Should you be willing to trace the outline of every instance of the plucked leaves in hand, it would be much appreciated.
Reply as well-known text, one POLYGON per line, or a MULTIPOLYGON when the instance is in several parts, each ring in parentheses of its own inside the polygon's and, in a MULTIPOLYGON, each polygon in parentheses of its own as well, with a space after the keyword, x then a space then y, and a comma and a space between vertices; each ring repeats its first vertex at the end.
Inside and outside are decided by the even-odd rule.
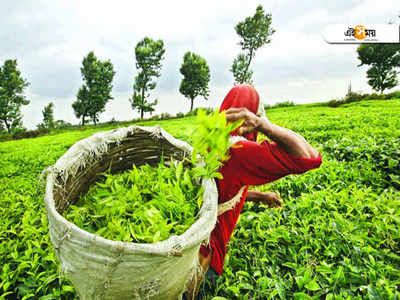
POLYGON ((217 170, 222 166, 223 162, 229 158, 228 151, 230 144, 229 139, 230 133, 240 126, 241 122, 227 123, 225 115, 225 112, 220 113, 216 111, 208 115, 203 110, 199 110, 197 117, 197 126, 192 135, 192 143, 194 150, 192 154, 192 164, 199 164, 199 154, 204 160, 204 165, 201 164, 194 168, 195 176, 201 176, 207 178, 222 178, 222 175, 217 170))

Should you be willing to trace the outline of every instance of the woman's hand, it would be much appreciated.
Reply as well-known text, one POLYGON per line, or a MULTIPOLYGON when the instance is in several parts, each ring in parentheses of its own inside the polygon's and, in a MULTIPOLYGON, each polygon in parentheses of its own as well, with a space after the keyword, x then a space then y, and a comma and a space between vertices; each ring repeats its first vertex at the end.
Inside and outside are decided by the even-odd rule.
POLYGON ((251 112, 246 108, 231 108, 227 110, 226 111, 226 118, 228 122, 234 122, 238 120, 244 120, 244 123, 240 126, 238 130, 238 134, 243 136, 252 132, 255 130, 258 130, 262 123, 261 122, 261 118, 259 117, 255 114, 251 112))
POLYGON ((261 201, 263 204, 268 206, 269 208, 282 207, 283 203, 283 201, 279 194, 278 194, 274 192, 267 192, 262 194, 264 194, 264 195, 263 199, 261 201))
POLYGON ((266 192, 252 191, 248 191, 246 195, 246 201, 250 201, 263 204, 268 206, 269 208, 282 207, 283 203, 283 201, 279 194, 274 192, 266 192))

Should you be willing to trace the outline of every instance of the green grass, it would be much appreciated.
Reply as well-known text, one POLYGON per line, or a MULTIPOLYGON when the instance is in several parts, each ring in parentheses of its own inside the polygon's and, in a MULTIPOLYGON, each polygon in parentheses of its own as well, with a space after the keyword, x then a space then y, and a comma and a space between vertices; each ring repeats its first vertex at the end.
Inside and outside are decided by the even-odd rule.
MULTIPOLYGON (((323 163, 320 168, 299 176, 293 175, 257 189, 264 191, 279 191, 285 202, 283 209, 273 209, 246 204, 230 244, 223 275, 218 281, 216 295, 228 299, 399 299, 400 295, 400 126, 400 101, 396 100, 364 101, 333 108, 308 105, 273 109, 266 114, 273 122, 296 131, 304 136, 322 153, 323 163)), ((0 143, 0 299, 78 299, 73 288, 65 279, 60 285, 57 262, 48 234, 43 198, 43 190, 37 190, 37 180, 42 170, 53 163, 74 143, 98 131, 110 130, 116 126, 98 128, 88 128, 28 139, 0 143)), ((175 137, 189 141, 194 122, 194 117, 173 120, 145 122, 146 126, 160 125, 175 137)))

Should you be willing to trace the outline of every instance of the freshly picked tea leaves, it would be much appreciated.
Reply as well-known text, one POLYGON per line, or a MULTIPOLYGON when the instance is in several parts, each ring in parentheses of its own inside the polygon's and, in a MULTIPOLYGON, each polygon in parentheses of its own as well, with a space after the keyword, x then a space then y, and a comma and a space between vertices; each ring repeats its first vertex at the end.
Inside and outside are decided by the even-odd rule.
POLYGON ((134 164, 132 170, 119 174, 104 173, 105 179, 90 188, 87 194, 82 197, 75 205, 71 205, 67 213, 67 219, 82 228, 108 239, 126 241, 131 241, 139 243, 154 243, 165 239, 174 234, 179 235, 189 228, 194 222, 200 206, 203 191, 201 186, 195 184, 191 169, 183 169, 183 162, 172 162, 169 167, 162 162, 156 167, 152 167, 146 164, 138 168, 134 164))

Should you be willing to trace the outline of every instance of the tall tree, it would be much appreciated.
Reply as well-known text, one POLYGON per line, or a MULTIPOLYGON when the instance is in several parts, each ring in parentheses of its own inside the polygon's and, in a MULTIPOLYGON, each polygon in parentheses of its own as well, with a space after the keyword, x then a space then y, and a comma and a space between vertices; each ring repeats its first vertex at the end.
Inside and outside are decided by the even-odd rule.
POLYGON ((193 109, 193 105, 194 99, 198 96, 203 96, 207 100, 210 91, 208 86, 210 79, 210 72, 209 67, 205 59, 194 53, 189 52, 185 53, 182 65, 180 69, 181 74, 184 76, 180 84, 179 91, 187 98, 191 100, 191 104, 190 111, 194 110, 193 109))
POLYGON ((163 40, 154 40, 148 37, 146 37, 138 43, 135 48, 136 67, 139 72, 135 79, 134 86, 133 84, 134 94, 130 100, 132 109, 137 109, 143 119, 144 112, 154 112, 154 107, 158 102, 156 98, 152 103, 149 100, 151 90, 155 89, 156 85, 155 79, 161 75, 160 71, 162 66, 161 61, 165 52, 163 40))
POLYGON ((54 106, 53 102, 50 102, 46 107, 45 105, 43 112, 42 110, 43 118, 43 123, 42 123, 37 126, 39 128, 37 129, 48 128, 53 128, 55 127, 54 118, 54 106))
POLYGON ((234 76, 234 78, 235 84, 246 83, 253 83, 252 77, 253 73, 253 71, 249 70, 249 60, 247 55, 242 53, 240 53, 234 60, 232 65, 231 70, 234 76))
POLYGON ((253 17, 248 17, 243 21, 239 22, 235 27, 236 32, 241 38, 239 44, 244 52, 239 54, 237 58, 234 59, 231 70, 234 76, 235 84, 246 83, 252 83, 252 76, 253 72, 248 69, 255 55, 256 50, 265 45, 271 42, 270 37, 275 31, 271 26, 272 18, 271 14, 265 13, 262 5, 259 4, 253 17))
POLYGON ((3 66, 0 66, 0 122, 2 122, 2 127, 6 127, 9 134, 13 129, 22 127, 22 116, 20 110, 21 105, 26 105, 30 103, 23 94, 25 89, 29 84, 26 80, 22 78, 21 73, 17 68, 17 60, 9 59, 4 62, 3 66))
POLYGON ((72 105, 77 118, 82 118, 82 125, 85 125, 87 116, 96 125, 99 119, 99 114, 105 111, 105 107, 107 102, 112 99, 111 92, 113 86, 112 81, 115 74, 112 63, 108 60, 104 61, 99 60, 92 51, 82 60, 81 72, 84 83, 78 92, 76 101, 72 105))
POLYGON ((368 84, 375 90, 380 91, 381 95, 385 89, 390 89, 398 85, 398 81, 397 74, 399 73, 396 68, 400 67, 400 44, 362 44, 357 48, 358 58, 361 62, 358 66, 367 65, 371 66, 367 71, 368 84))

